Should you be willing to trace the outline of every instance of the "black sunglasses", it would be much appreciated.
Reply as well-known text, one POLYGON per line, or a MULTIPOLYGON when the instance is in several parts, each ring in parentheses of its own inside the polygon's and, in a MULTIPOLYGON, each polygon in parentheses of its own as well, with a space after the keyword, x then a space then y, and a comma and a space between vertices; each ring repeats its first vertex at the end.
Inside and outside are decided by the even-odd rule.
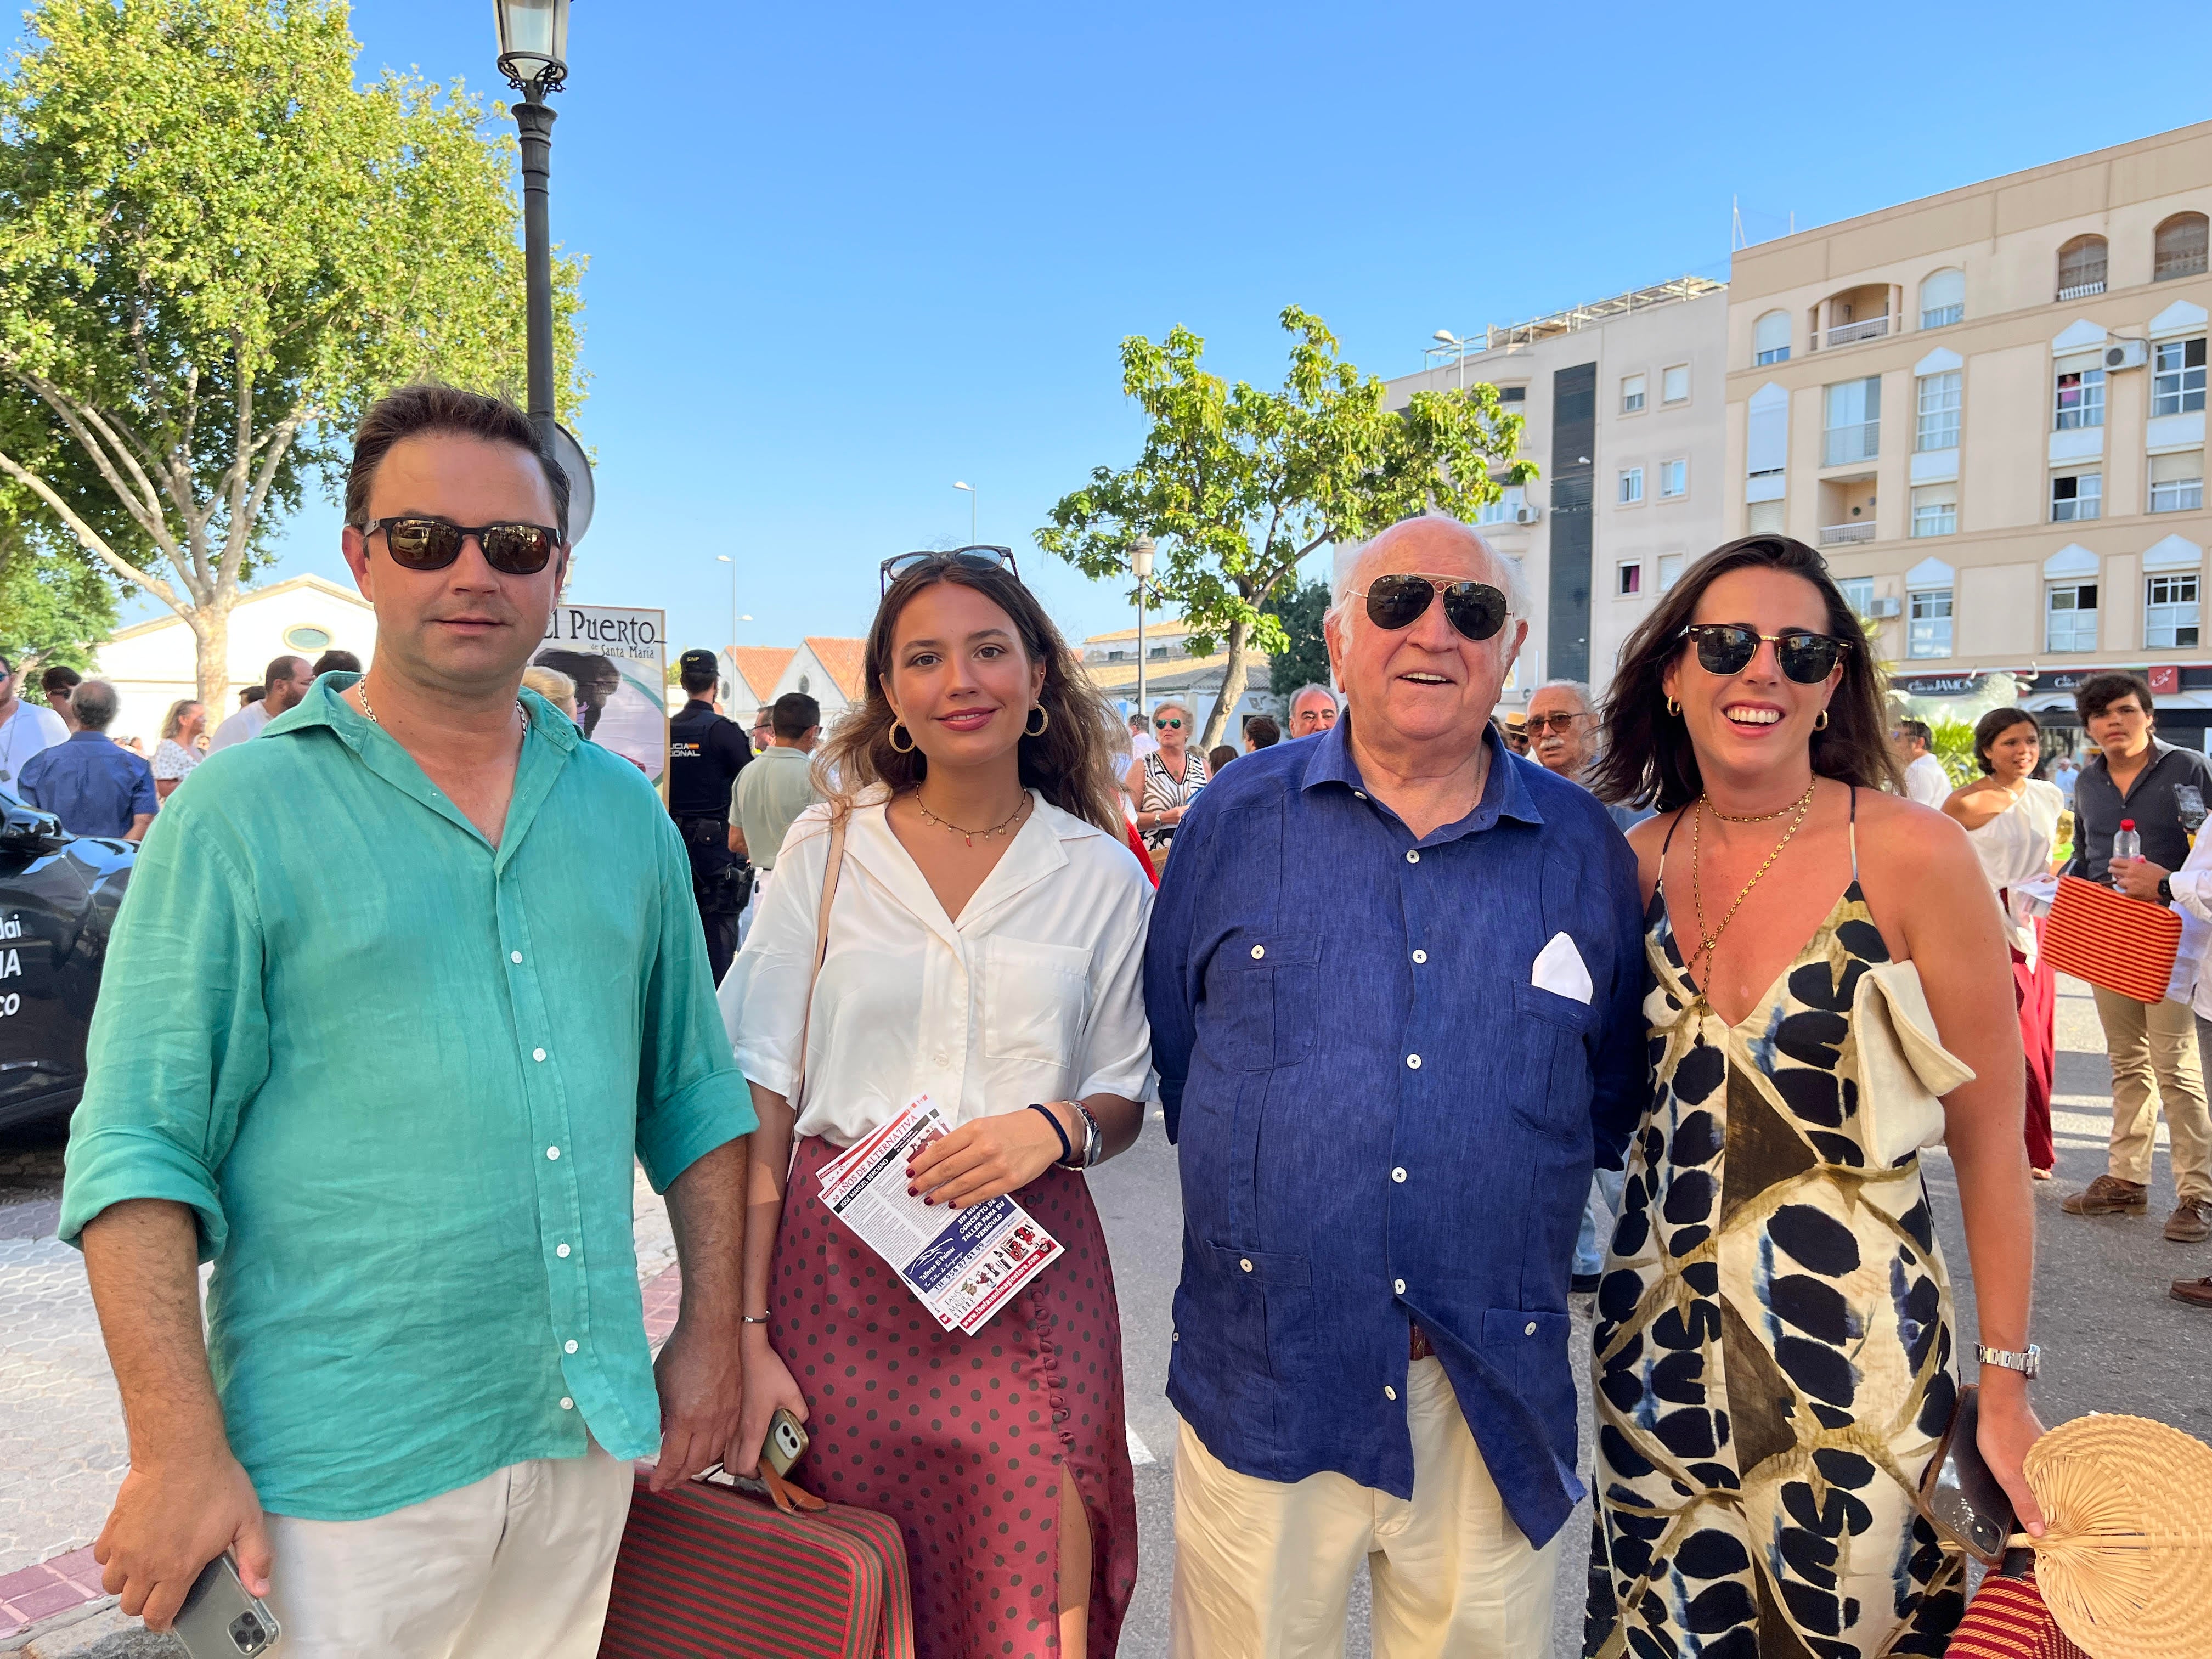
POLYGON ((1753 660, 1762 641, 1775 645, 1777 662, 1785 678, 1802 684, 1819 684, 1832 671, 1841 653, 1850 647, 1848 641, 1804 629, 1786 629, 1778 635, 1763 635, 1747 624, 1691 624, 1684 629, 1685 636, 1695 641, 1698 662, 1708 672, 1727 676, 1741 673, 1753 660))
POLYGON ((980 544, 944 551, 927 550, 896 555, 880 562, 881 591, 886 593, 894 582, 916 568, 933 563, 957 564, 975 570, 1003 570, 1018 579, 1018 571, 1012 549, 1003 546, 980 544))
POLYGON ((466 539, 477 538, 487 565, 505 574, 532 575, 545 568, 560 538, 552 528, 523 522, 507 522, 473 527, 463 526, 430 517, 409 516, 368 520, 360 527, 364 540, 382 529, 392 562, 412 571, 434 571, 454 564, 466 539))
POLYGON ((1375 577, 1364 594, 1366 615, 1376 626, 1392 632, 1409 628, 1427 612, 1441 588, 1446 617, 1455 631, 1470 641, 1480 641, 1497 635, 1509 615, 1506 596, 1493 585, 1469 580, 1449 581, 1413 574, 1394 573, 1375 577))

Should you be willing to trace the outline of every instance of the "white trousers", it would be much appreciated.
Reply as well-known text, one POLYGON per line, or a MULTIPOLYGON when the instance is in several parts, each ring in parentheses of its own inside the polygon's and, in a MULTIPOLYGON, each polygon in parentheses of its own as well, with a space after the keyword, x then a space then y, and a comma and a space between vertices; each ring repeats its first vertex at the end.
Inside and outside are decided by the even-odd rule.
POLYGON ((1342 1654, 1350 1589, 1361 1559, 1368 1561, 1372 1588, 1372 1650, 1376 1659, 1548 1659, 1560 1534, 1540 1549, 1531 1545, 1506 1513, 1438 1359, 1417 1359, 1408 1370, 1407 1407, 1415 1471, 1413 1498, 1406 1501, 1327 1471, 1293 1483, 1273 1482, 1231 1470, 1213 1457, 1187 1424, 1180 1428, 1175 1477, 1176 1553, 1172 1609, 1174 1659, 1322 1659, 1342 1654))
POLYGON ((631 1468, 593 1443, 582 1458, 534 1460, 514 1465, 466 1486, 372 1519, 325 1522, 272 1515, 266 1517, 275 1556, 269 1601, 283 1634, 270 1659, 593 1659, 599 1649, 616 1557, 634 1489, 631 1468))

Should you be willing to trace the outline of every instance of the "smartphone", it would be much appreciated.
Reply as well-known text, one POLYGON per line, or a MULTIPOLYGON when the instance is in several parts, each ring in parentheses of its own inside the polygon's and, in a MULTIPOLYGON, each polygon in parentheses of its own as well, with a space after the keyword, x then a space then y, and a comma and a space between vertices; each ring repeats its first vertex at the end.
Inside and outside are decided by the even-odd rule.
POLYGON ((173 1629, 191 1659, 228 1659, 262 1654, 271 1649, 282 1635, 279 1624, 264 1602, 246 1591, 228 1553, 206 1564, 176 1615, 173 1629))
POLYGON ((2011 1502, 1983 1459, 1978 1446, 1978 1389, 1974 1384, 1961 1387, 1960 1401, 1936 1455, 1933 1478, 1924 1488, 1923 1510, 1943 1537, 1986 1566, 2002 1563, 2016 1521, 2011 1502))
POLYGON ((787 1408, 778 1408, 773 1416, 763 1446, 762 1462, 781 1477, 788 1477, 792 1468, 808 1449, 809 1439, 801 1424, 787 1408))

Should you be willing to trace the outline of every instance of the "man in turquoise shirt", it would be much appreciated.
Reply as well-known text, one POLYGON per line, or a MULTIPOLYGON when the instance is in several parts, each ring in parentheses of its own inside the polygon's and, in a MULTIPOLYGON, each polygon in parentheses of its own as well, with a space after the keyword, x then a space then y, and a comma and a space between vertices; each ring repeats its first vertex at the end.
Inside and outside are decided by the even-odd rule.
POLYGON ((125 1609, 164 1628, 203 1564, 227 1548, 284 1625, 286 1659, 374 1654, 593 1655, 636 1458, 659 1451, 662 1482, 718 1462, 736 1432, 744 1136, 756 1121, 715 1009, 682 843, 644 776, 518 684, 544 628, 565 562, 566 483, 518 411, 493 399, 435 386, 403 389, 369 412, 349 475, 344 552, 380 622, 369 675, 327 674, 257 742, 216 754, 155 823, 117 923, 91 1038, 90 1079, 71 1132, 61 1235, 81 1244, 124 1401, 132 1462, 96 1552, 125 1609), (632 1239, 633 1153, 669 1200, 685 1285, 682 1317, 656 1368, 644 1334, 632 1239), (202 1347, 195 1261, 215 1263, 202 1347))

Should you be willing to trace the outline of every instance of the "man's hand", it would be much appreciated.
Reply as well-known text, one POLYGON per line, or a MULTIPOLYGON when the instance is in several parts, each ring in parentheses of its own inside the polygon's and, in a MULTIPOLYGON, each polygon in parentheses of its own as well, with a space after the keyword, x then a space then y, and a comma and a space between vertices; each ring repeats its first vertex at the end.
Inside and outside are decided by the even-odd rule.
POLYGON ((708 1335, 681 1316, 655 1364, 655 1378, 660 1401, 663 1438, 659 1458, 650 1481, 651 1491, 659 1492, 716 1463, 727 1463, 738 1434, 743 1404, 743 1371, 738 1344, 719 1331, 708 1335))
POLYGON ((2145 859, 2113 858, 2109 864, 2110 878, 2114 887, 2125 896, 2154 903, 2162 902, 2158 893, 2159 883, 2171 876, 2171 872, 2145 859))
POLYGON ((152 1466, 131 1465, 122 1483, 109 1516, 94 1547, 94 1559, 102 1568, 103 1589, 119 1596, 123 1613, 143 1618, 149 1630, 167 1632, 185 1597, 207 1564, 228 1549, 234 1552, 241 1580, 250 1594, 266 1595, 273 1555, 257 1494, 243 1468, 226 1449, 211 1459, 152 1466))

